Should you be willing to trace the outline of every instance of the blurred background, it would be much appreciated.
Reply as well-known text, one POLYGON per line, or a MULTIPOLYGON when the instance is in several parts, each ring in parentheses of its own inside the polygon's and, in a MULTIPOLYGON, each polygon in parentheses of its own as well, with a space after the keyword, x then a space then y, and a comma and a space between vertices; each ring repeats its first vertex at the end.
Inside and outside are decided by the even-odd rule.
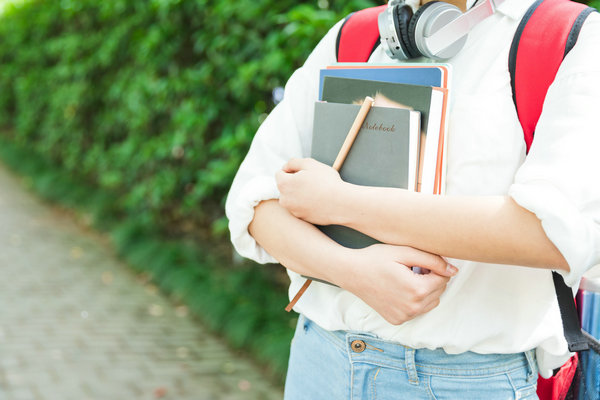
POLYGON ((287 302, 287 277, 278 266, 257 266, 233 256, 223 208, 227 190, 258 126, 282 96, 284 83, 331 26, 352 11, 382 3, 368 0, 345 1, 245 0, 232 2, 203 0, 0 0, 0 243, 1 280, 0 293, 0 399, 171 399, 280 398, 296 316, 283 310, 287 302))
POLYGON ((257 266, 236 257, 230 247, 223 207, 227 190, 258 126, 282 96, 285 82, 329 28, 348 13, 385 2, 372 0, 329 1, 269 0, 0 0, 0 243, 1 280, 0 293, 0 399, 258 399, 279 398, 296 316, 283 311, 287 301, 287 278, 280 266, 257 266), (30 195, 45 199, 43 205, 30 195))

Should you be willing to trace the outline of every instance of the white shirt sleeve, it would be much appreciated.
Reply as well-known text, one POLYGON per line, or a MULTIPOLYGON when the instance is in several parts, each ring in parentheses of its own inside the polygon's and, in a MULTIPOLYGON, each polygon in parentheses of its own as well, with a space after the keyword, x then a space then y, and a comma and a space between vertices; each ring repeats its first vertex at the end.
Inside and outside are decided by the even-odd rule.
POLYGON ((595 13, 590 15, 581 32, 577 43, 562 63, 555 80, 548 91, 529 154, 517 173, 509 194, 517 203, 534 213, 541 220, 544 231, 565 258, 571 268, 569 274, 559 270, 568 286, 575 286, 586 271, 600 262, 600 56, 596 46, 600 35, 600 16, 595 13))
POLYGON ((342 23, 340 20, 327 34, 315 48, 302 67, 295 71, 286 84, 284 98, 274 109, 259 128, 248 152, 235 177, 228 195, 225 208, 228 220, 232 243, 239 254, 260 263, 278 262, 261 247, 248 232, 248 227, 254 216, 254 207, 262 201, 277 198, 279 194, 275 180, 275 173, 292 157, 308 157, 310 153, 314 102, 318 100, 319 70, 336 61, 335 50, 336 37, 342 23))

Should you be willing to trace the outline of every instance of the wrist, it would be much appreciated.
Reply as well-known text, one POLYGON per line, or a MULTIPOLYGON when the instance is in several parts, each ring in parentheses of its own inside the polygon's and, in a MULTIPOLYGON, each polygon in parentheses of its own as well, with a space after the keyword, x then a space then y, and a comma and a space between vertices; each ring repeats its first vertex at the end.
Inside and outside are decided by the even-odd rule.
POLYGON ((335 190, 330 200, 329 224, 334 225, 339 225, 348 226, 353 220, 353 214, 350 206, 351 206, 356 187, 357 186, 347 182, 341 181, 337 190, 335 190))
POLYGON ((347 277, 348 271, 347 267, 352 258, 351 253, 352 249, 347 248, 332 241, 333 245, 329 247, 327 252, 323 254, 319 261, 320 265, 319 270, 319 276, 313 275, 314 276, 341 287, 344 285, 347 277))
POLYGON ((341 246, 339 246, 340 248, 336 255, 335 267, 330 270, 331 275, 329 282, 331 282, 343 289, 353 292, 353 289, 356 285, 358 273, 358 259, 361 249, 352 249, 341 246))

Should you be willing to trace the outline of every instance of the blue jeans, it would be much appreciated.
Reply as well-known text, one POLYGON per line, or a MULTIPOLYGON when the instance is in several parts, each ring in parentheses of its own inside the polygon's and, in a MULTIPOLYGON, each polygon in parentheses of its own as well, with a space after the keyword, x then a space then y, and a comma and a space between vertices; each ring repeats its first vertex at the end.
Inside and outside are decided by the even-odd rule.
POLYGON ((578 392, 578 400, 600 400, 600 354, 596 353, 592 350, 580 352, 580 364, 583 372, 579 383, 578 392))
POLYGON ((330 332, 321 328, 306 317, 300 316, 292 344, 284 396, 284 400, 372 400, 376 399, 391 400, 401 399, 416 400, 420 399, 475 400, 537 399, 536 390, 538 372, 533 351, 515 354, 480 354, 468 352, 451 356, 442 350, 414 349, 392 342, 379 339, 370 334, 339 331, 330 332))

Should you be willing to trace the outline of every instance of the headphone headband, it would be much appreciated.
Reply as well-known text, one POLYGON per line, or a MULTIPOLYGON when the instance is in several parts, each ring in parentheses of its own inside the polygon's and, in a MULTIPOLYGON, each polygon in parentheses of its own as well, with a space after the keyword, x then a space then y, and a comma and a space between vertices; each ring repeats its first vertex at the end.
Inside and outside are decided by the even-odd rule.
POLYGON ((434 54, 438 54, 466 35, 477 24, 493 14, 494 14, 498 6, 506 0, 485 0, 475 5, 471 9, 438 30, 428 34, 425 31, 425 40, 427 48, 434 54))
POLYGON ((506 0, 481 0, 464 13, 457 7, 443 1, 436 1, 427 3, 418 10, 414 16, 405 0, 390 0, 387 9, 378 16, 378 24, 383 47, 390 58, 407 59, 416 53, 427 57, 441 60, 450 58, 457 54, 464 45, 470 30, 476 25, 494 13, 499 5, 506 0), (400 15, 404 18, 409 14, 410 23, 400 19, 400 15))

